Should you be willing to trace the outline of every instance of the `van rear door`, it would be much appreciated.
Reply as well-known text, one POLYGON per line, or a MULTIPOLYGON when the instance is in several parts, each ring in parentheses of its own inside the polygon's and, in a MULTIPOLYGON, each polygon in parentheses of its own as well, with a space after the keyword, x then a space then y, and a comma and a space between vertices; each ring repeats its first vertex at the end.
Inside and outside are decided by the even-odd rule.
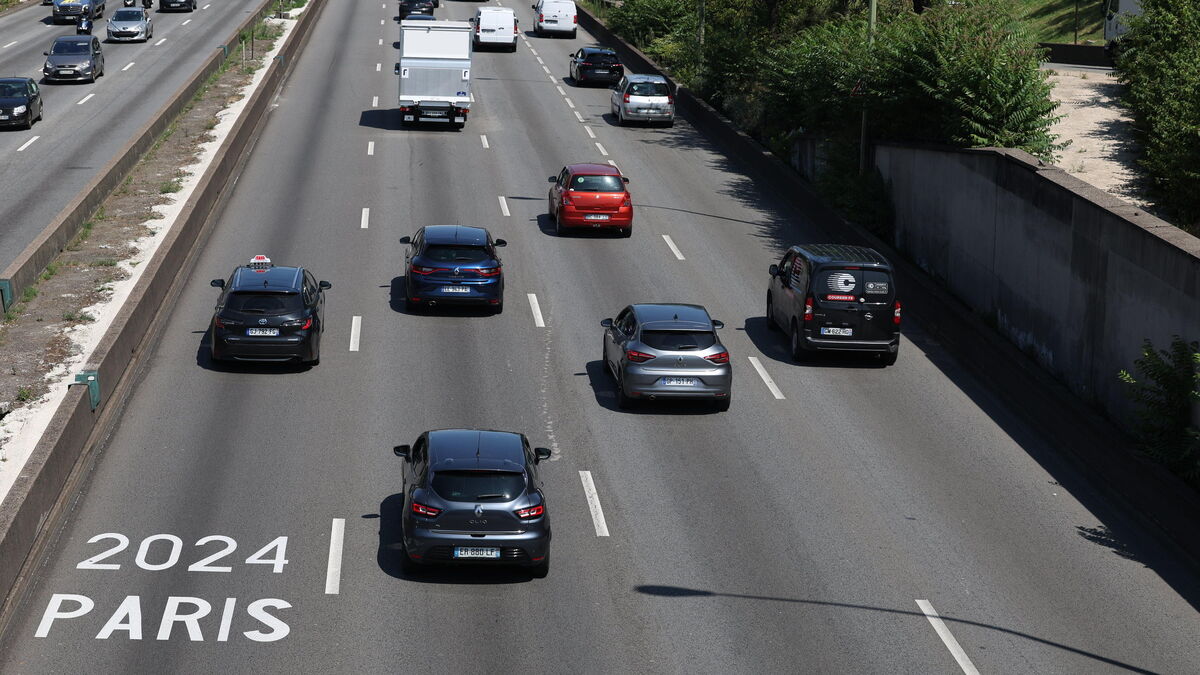
POLYGON ((820 340, 861 341, 890 341, 894 335, 893 306, 895 299, 895 288, 891 273, 882 269, 846 266, 821 268, 813 277, 811 288, 814 303, 812 337, 820 340))

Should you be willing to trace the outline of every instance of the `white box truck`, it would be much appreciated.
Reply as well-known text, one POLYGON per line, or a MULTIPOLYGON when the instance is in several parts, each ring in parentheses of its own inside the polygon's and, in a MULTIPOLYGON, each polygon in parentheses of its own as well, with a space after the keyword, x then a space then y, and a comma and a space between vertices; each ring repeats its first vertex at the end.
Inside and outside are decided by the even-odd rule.
POLYGON ((473 27, 469 22, 456 21, 403 20, 400 24, 400 60, 395 69, 399 78, 398 93, 400 119, 402 124, 425 122, 451 125, 460 128, 464 126, 471 106, 470 80, 471 76, 471 44, 473 27))
POLYGON ((1119 40, 1128 30, 1127 20, 1129 16, 1142 14, 1140 0, 1107 0, 1105 18, 1105 45, 1108 52, 1112 55, 1119 40))

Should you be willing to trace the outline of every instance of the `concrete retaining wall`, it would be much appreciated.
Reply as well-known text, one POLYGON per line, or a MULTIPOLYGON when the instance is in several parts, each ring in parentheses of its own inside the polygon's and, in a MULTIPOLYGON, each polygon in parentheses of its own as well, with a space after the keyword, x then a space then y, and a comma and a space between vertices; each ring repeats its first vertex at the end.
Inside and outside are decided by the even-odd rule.
POLYGON ((973 309, 995 322, 997 329, 1085 400, 1097 403, 1116 420, 1128 420, 1129 403, 1116 375, 1121 368, 1132 368, 1145 338, 1164 348, 1175 335, 1200 341, 1200 240, 1163 221, 1021 151, 1001 149, 964 150, 882 144, 875 149, 876 164, 891 186, 896 216, 895 244, 973 309))

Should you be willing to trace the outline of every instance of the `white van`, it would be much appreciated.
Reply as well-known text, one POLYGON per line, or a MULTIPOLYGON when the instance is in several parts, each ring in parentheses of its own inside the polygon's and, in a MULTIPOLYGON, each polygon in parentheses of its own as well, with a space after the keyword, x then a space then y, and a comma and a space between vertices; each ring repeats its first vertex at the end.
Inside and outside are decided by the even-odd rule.
POLYGON ((578 21, 576 6, 572 0, 540 0, 531 6, 536 12, 535 33, 540 36, 549 33, 569 33, 571 38, 575 38, 578 21))
POLYGON ((500 46, 507 47, 509 51, 516 52, 518 37, 518 20, 513 9, 502 7, 482 7, 477 10, 475 17, 470 20, 474 27, 473 36, 473 46, 477 51, 483 46, 500 46))

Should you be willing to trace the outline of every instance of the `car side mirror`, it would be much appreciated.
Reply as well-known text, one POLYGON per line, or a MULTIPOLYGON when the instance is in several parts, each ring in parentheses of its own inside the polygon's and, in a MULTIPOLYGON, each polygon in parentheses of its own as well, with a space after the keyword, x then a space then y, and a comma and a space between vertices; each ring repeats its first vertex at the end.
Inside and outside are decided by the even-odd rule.
POLYGON ((535 457, 535 463, 540 463, 542 460, 550 458, 552 453, 550 449, 542 447, 538 447, 534 449, 535 457))
POLYGON ((609 318, 601 320, 600 325, 605 328, 613 328, 613 319, 609 318))
POLYGON ((394 447, 394 454, 407 460, 410 458, 410 445, 398 445, 394 447))
POLYGON ((493 243, 494 247, 503 247, 507 246, 507 241, 501 238, 497 238, 493 243))
POLYGON ((556 183, 557 181, 557 176, 551 176, 546 180, 551 183, 556 183))
POLYGON ((725 325, 723 321, 712 319, 712 323, 715 329, 720 329, 724 328, 724 324, 725 325))
POLYGON ((404 236, 399 239, 399 243, 409 245, 411 245, 412 241, 411 237, 409 236, 404 236))
POLYGON ((394 67, 394 74, 399 76, 400 72, 400 64, 395 62, 394 67))
POLYGON ((773 264, 768 267, 769 274, 773 277, 778 276, 780 272, 780 268, 777 264, 773 264))
POLYGON ((474 24, 475 22, 475 18, 473 17, 468 19, 468 22, 474 24))
POLYGON ((623 182, 623 183, 628 184, 630 181, 631 180, 627 177, 623 176, 621 178, 623 182))
POLYGON ((225 279, 213 279, 209 282, 211 286, 219 288, 225 288, 225 279))
POLYGON ((48 51, 44 51, 43 54, 43 55, 48 56, 50 55, 48 51))
POLYGON ((332 285, 329 281, 322 280, 317 284, 321 290, 327 290, 331 289, 332 285))

